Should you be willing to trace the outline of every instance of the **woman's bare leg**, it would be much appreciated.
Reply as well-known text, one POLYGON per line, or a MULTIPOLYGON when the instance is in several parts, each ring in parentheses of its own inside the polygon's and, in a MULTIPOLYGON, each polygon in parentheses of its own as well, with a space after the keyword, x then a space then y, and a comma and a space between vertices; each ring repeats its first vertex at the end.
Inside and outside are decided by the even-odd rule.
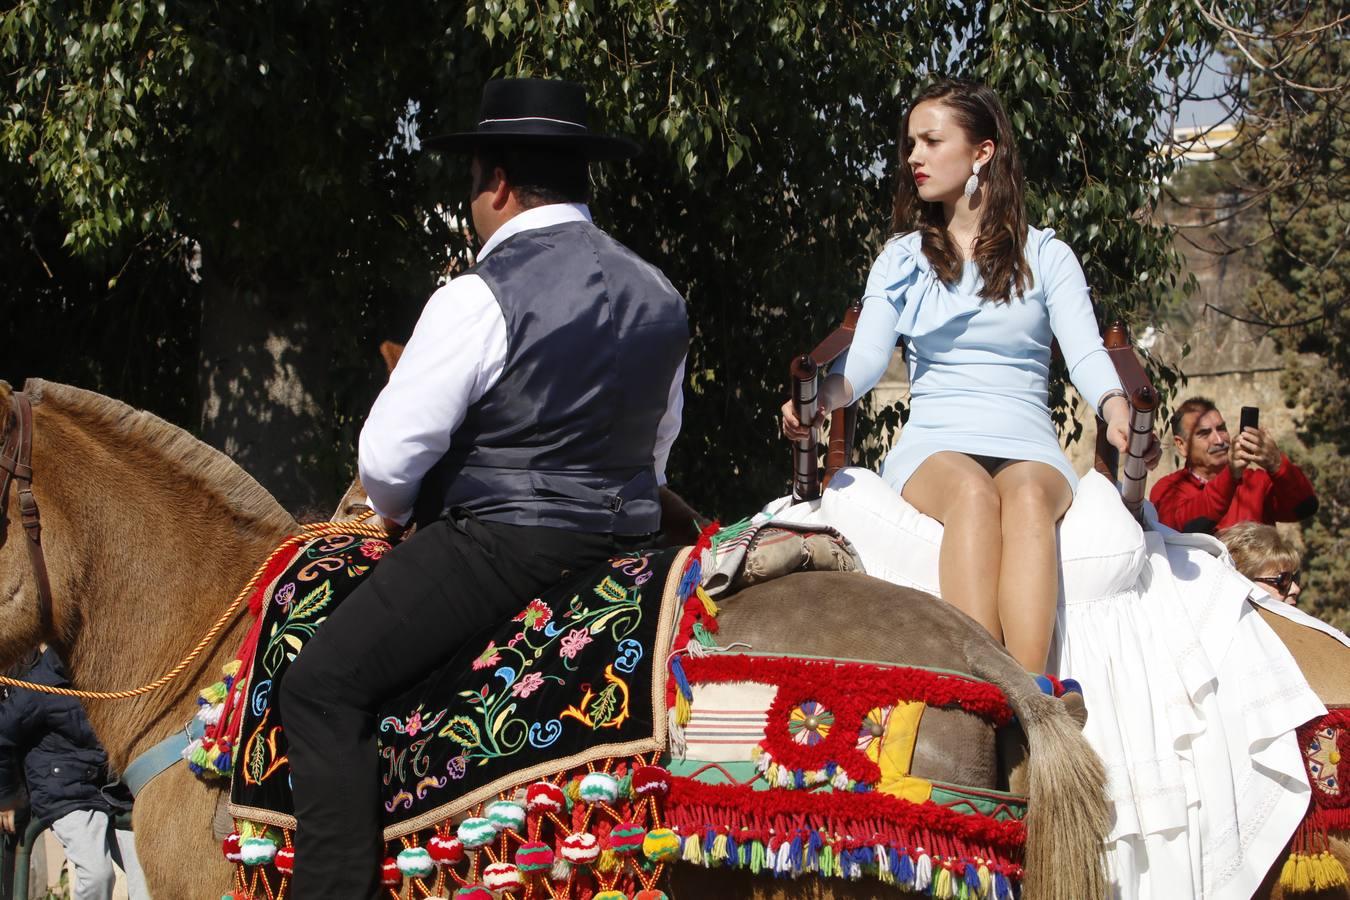
POLYGON ((1002 544, 999 494, 991 477, 982 465, 966 454, 944 450, 928 457, 905 484, 901 495, 919 511, 940 521, 945 528, 939 555, 939 584, 944 599, 975 619, 997 640, 1002 640, 997 589, 1002 544))
POLYGON ((1067 510, 1072 500, 1072 490, 1062 474, 1054 466, 1034 461, 1009 461, 996 470, 993 481, 999 495, 1002 520, 1002 551, 997 594, 997 605, 1004 643, 1011 655, 1030 672, 1043 672, 1045 668, 1055 619, 1058 590, 1058 572, 1055 525, 1067 510))

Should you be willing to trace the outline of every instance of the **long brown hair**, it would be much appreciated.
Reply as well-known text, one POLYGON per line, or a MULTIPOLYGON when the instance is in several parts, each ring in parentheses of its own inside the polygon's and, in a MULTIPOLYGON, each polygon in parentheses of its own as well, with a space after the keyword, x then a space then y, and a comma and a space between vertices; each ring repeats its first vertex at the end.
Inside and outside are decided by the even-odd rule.
POLYGON ((981 207, 979 231, 972 254, 983 280, 980 297, 997 302, 1008 302, 1013 294, 1024 292, 1033 281, 1025 256, 1027 230, 1022 167, 1016 148, 1011 124, 995 92, 985 85, 968 81, 942 80, 928 87, 917 96, 901 121, 899 137, 900 156, 892 224, 893 235, 920 230, 922 251, 943 283, 959 283, 962 266, 961 255, 945 224, 942 204, 926 202, 919 197, 914 179, 908 175, 908 127, 911 111, 925 101, 939 102, 950 109, 970 142, 976 144, 990 139, 996 145, 992 158, 980 170, 981 207))

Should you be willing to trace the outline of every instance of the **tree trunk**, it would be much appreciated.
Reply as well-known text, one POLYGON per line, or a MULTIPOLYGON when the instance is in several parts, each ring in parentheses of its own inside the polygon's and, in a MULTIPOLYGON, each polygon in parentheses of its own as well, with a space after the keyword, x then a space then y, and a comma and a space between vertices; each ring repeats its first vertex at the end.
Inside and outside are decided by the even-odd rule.
POLYGON ((235 285, 228 281, 208 277, 203 296, 200 356, 201 437, 236 461, 298 518, 330 509, 344 486, 334 480, 334 435, 330 427, 332 354, 334 329, 327 304, 305 297, 300 287, 260 289, 235 285))

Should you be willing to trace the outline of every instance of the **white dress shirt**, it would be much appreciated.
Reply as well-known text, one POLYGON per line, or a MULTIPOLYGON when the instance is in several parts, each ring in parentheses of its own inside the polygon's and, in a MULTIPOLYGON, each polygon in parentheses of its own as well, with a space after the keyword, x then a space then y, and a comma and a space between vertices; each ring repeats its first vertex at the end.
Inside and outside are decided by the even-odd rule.
MULTIPOLYGON (((471 272, 454 279, 436 291, 427 302, 398 363, 370 411, 359 440, 359 475, 375 513, 403 524, 409 521, 422 479, 449 449, 451 438, 469 410, 502 376, 508 353, 506 325, 501 309, 485 281, 471 272)), ((584 204, 551 204, 527 210, 502 225, 484 244, 477 257, 481 261, 505 240, 519 232, 592 219, 584 204)), ((682 360, 673 380, 654 446, 654 466, 658 484, 666 483, 665 469, 671 448, 681 428, 685 364, 682 360)))

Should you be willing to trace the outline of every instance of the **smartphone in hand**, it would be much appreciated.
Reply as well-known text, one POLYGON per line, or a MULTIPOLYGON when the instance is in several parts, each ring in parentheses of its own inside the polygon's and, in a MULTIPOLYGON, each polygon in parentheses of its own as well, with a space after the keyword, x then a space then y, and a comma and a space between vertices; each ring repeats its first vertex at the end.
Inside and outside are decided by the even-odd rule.
POLYGON ((1239 435, 1248 428, 1259 428, 1259 407, 1243 406, 1240 412, 1239 435))

